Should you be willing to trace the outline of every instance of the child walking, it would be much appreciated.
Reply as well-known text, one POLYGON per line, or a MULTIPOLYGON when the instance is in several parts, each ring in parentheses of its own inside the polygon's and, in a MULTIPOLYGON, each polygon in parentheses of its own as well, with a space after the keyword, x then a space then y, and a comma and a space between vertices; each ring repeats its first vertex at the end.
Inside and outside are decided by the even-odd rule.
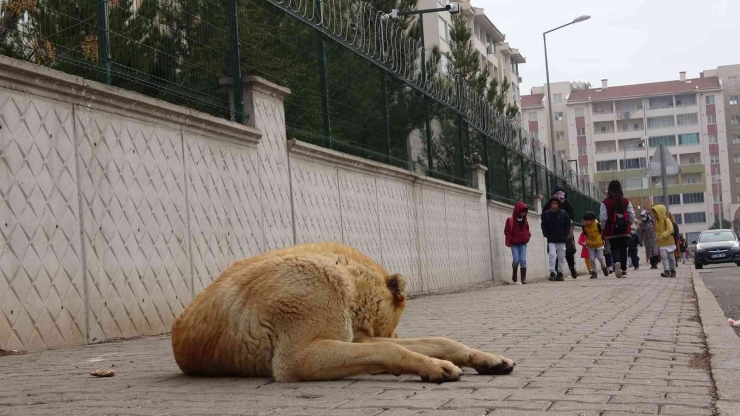
POLYGON ((586 265, 586 269, 590 271, 591 267, 590 258, 588 248, 586 245, 587 238, 585 232, 583 232, 580 236, 578 242, 579 245, 582 246, 581 255, 580 257, 583 258, 586 265))
POLYGON ((527 245, 531 237, 529 226, 527 219, 528 208, 526 204, 522 202, 517 202, 514 207, 512 216, 506 219, 504 232, 506 246, 511 248, 513 260, 512 263, 512 281, 516 284, 526 284, 527 264, 526 259, 527 245), (521 282, 518 282, 517 273, 517 268, 521 268, 521 282))
POLYGON ((566 239, 569 238, 571 227, 571 221, 567 213, 561 209, 561 201, 557 196, 553 196, 550 200, 549 205, 549 209, 542 214, 541 221, 541 229, 545 238, 547 239, 549 254, 550 281, 563 281, 563 266, 565 262, 566 239))
POLYGON ((606 261, 604 254, 604 242, 601 228, 597 220, 594 212, 586 212, 583 217, 583 234, 586 235, 586 246, 588 249, 590 260, 590 279, 597 279, 596 265, 596 261, 598 258, 602 271, 606 277, 609 273, 607 268, 606 261))
POLYGON ((662 277, 676 277, 675 265, 676 267, 674 253, 676 249, 674 237, 674 228, 672 223, 666 214, 666 207, 663 205, 654 205, 651 212, 655 221, 655 229, 657 238, 657 242, 659 249, 664 271, 661 274, 662 277))

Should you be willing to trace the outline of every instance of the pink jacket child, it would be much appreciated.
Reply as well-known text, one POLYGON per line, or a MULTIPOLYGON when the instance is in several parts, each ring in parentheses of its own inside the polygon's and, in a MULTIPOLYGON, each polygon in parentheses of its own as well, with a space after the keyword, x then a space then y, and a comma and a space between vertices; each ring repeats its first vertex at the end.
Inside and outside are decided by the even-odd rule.
POLYGON ((582 246, 581 255, 580 257, 585 259, 589 259, 589 253, 587 245, 586 247, 587 237, 584 231, 580 236, 578 242, 578 244, 582 246))

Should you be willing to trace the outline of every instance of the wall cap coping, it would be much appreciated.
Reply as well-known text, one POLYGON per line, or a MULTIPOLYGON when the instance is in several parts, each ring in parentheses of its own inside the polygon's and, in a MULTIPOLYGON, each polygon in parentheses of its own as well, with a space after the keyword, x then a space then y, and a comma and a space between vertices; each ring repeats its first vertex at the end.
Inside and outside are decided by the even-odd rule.
POLYGON ((107 85, 46 67, 0 55, 0 87, 13 91, 32 94, 78 106, 146 120, 155 119, 188 132, 201 133, 218 138, 226 137, 257 146, 263 134, 257 129, 228 121, 209 114, 117 87, 107 85))
MULTIPOLYGON (((269 81, 259 76, 251 75, 246 75, 242 77, 243 85, 256 91, 270 95, 280 99, 283 99, 293 93, 290 89, 269 81)), ((221 78, 219 81, 219 85, 224 86, 229 86, 233 84, 231 78, 221 78)))
POLYGON ((366 159, 322 147, 295 139, 289 139, 288 144, 289 153, 303 158, 309 161, 356 172, 383 176, 406 181, 412 183, 419 183, 425 186, 429 186, 437 189, 479 198, 484 193, 479 190, 443 181, 438 179, 430 178, 425 175, 366 159))
POLYGON ((474 164, 470 165, 466 165, 466 169, 469 170, 481 170, 484 172, 488 171, 488 168, 485 166, 481 164, 474 164))

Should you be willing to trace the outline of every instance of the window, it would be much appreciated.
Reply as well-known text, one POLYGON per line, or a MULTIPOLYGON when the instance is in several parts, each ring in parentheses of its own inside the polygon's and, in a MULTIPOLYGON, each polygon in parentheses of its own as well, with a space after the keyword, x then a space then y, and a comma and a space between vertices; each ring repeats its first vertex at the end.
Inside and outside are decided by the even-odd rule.
POLYGON ((648 99, 649 108, 652 109, 669 108, 673 107, 673 96, 667 97, 652 97, 648 99))
POLYGON ((740 125, 740 115, 735 115, 731 116, 731 124, 734 125, 740 125))
POLYGON ((678 139, 679 145, 696 145, 700 144, 699 135, 698 133, 692 133, 690 134, 682 134, 678 135, 678 139))
POLYGON ((609 131, 607 126, 601 126, 600 129, 600 133, 608 133, 609 131))
POLYGON ((683 203, 686 204, 693 204, 704 203, 704 193, 700 192, 696 193, 684 193, 683 196, 683 203))
POLYGON ((719 164, 719 156, 717 155, 710 155, 710 164, 719 164))
POLYGON ((563 131, 556 131, 556 140, 564 140, 565 138, 565 132, 563 131))
POLYGON ((628 190, 644 189, 647 188, 647 178, 627 178, 625 182, 625 189, 628 190))
POLYGON ((664 200, 662 195, 657 195, 659 196, 653 196, 653 205, 662 204, 664 205, 664 200))
POLYGON ((681 195, 679 194, 674 194, 672 195, 668 195, 669 206, 670 205, 681 205, 681 195))
POLYGON ((552 101, 555 103, 562 103, 562 94, 558 93, 559 94, 553 94, 552 97, 552 101))
POLYGON ((687 176, 685 182, 690 185, 699 184, 701 179, 700 178, 699 176, 687 176))
POLYGON ((740 184, 740 175, 735 175, 734 179, 735 183, 740 184))
POLYGON ((646 158, 632 158, 624 160, 625 159, 619 160, 620 170, 627 170, 642 169, 646 167, 646 158))
POLYGON ((657 117, 650 117, 647 119, 648 125, 648 129, 660 128, 665 127, 673 127, 675 124, 673 116, 661 116, 657 117))
POLYGON ((534 139, 539 140, 539 132, 537 131, 533 131, 535 132, 530 132, 530 133, 534 139))
POLYGON ((716 204, 721 203, 722 201, 722 195, 720 194, 714 194, 713 197, 713 203, 716 204))
POLYGON ((740 99, 738 95, 733 95, 735 96, 730 96, 729 100, 729 104, 732 105, 738 105, 738 103, 740 99))
POLYGON ((586 136, 586 134, 585 127, 577 127, 577 136, 586 136))
POLYGON ((675 220, 676 223, 680 225, 683 224, 683 218, 682 214, 674 214, 675 220))
POLYGON ((713 175, 712 176, 712 183, 721 183, 721 175, 717 174, 713 175))
POLYGON ((710 115, 708 116, 707 117, 707 123, 710 124, 716 124, 716 116, 714 115, 710 115))
POLYGON ((718 144, 718 137, 719 136, 710 134, 709 137, 709 143, 712 144, 718 144))
POLYGON ((732 144, 740 144, 740 134, 733 134, 732 139, 732 144))
POLYGON ((587 147, 585 146, 579 146, 578 149, 578 154, 581 155, 587 155, 587 147))
POLYGON ((588 175, 589 173, 589 167, 587 166, 581 166, 580 169, 580 173, 583 175, 588 175))
POLYGON ((538 112, 534 111, 532 111, 528 113, 529 115, 529 121, 537 121, 538 117, 538 112))
POLYGON ((612 171, 616 171, 617 169, 617 162, 614 160, 610 160, 608 161, 597 161, 596 171, 599 172, 612 171))
POLYGON ((670 135, 668 136, 660 136, 650 137, 648 141, 651 148, 657 147, 661 144, 668 146, 676 146, 676 135, 670 135))
POLYGON ((740 163, 740 155, 735 155, 733 158, 733 162, 737 164, 740 163))
POLYGON ((585 112, 585 111, 584 107, 578 107, 575 109, 575 113, 576 117, 584 116, 585 112))
POLYGON ((692 232, 690 233, 686 233, 686 241, 692 243, 698 240, 700 233, 701 232, 692 232))
POLYGON ((710 105, 715 104, 715 99, 714 95, 710 95, 705 97, 706 101, 706 104, 710 105))
POLYGON ((439 35, 442 40, 447 41, 448 39, 448 26, 446 21, 440 17, 438 17, 439 33, 439 35))
POLYGON ((685 224, 702 223, 706 222, 706 213, 704 212, 696 212, 694 213, 688 213, 684 214, 684 218, 685 224))
POLYGON ((728 77, 728 86, 736 86, 740 85, 740 84, 738 81, 738 76, 730 76, 732 77, 728 77))
POLYGON ((564 119, 563 112, 556 112, 554 113, 555 121, 563 121, 564 119))
POLYGON ((566 150, 559 150, 558 149, 557 154, 560 159, 565 159, 566 157, 566 150))
POLYGON ((677 115, 676 119, 677 121, 677 125, 681 126, 688 125, 694 125, 698 123, 698 115, 695 113, 690 113, 686 114, 681 114, 677 115))

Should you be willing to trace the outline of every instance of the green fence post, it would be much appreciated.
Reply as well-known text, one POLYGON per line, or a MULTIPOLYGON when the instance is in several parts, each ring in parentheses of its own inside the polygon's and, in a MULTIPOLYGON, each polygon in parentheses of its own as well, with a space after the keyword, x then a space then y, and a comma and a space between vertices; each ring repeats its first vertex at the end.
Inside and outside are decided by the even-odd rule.
POLYGON ((110 41, 109 18, 109 4, 108 0, 97 0, 97 17, 98 47, 99 61, 103 67, 102 82, 108 85, 112 85, 111 65, 112 55, 111 57, 110 41))
POLYGON ((393 160, 392 152, 391 131, 391 127, 389 109, 388 95, 387 80, 387 75, 385 71, 381 70, 381 75, 382 79, 384 115, 386 124, 386 131, 388 159, 388 163, 392 165, 392 158, 393 160))
MULTIPOLYGON (((502 145, 504 153, 504 157, 505 171, 507 175, 511 172, 509 168, 509 151, 507 147, 503 145, 502 145)), ((507 198, 510 202, 512 198, 511 187, 511 181, 507 179, 505 179, 506 186, 507 190, 507 198)))
POLYGON ((235 121, 240 124, 244 124, 245 119, 242 86, 241 59, 240 54, 240 41, 238 23, 238 10, 236 0, 228 0, 228 6, 229 20, 230 56, 231 60, 230 64, 230 68, 232 83, 232 90, 234 97, 234 111, 235 121))
POLYGON ((458 150, 459 158, 458 156, 459 169, 458 173, 462 179, 464 185, 467 183, 465 169, 465 130, 464 126, 465 122, 462 116, 459 112, 457 117, 458 133, 458 150))
MULTIPOLYGON (((333 149, 333 141, 331 129, 329 109, 329 95, 327 75, 326 56, 326 43, 324 34, 317 30, 318 46, 318 54, 317 58, 319 66, 320 84, 320 92, 322 99, 322 126, 325 137, 328 142, 328 147, 333 149)), ((318 18, 321 25, 323 25, 323 13, 322 0, 315 0, 314 4, 315 10, 315 14, 318 18)))

